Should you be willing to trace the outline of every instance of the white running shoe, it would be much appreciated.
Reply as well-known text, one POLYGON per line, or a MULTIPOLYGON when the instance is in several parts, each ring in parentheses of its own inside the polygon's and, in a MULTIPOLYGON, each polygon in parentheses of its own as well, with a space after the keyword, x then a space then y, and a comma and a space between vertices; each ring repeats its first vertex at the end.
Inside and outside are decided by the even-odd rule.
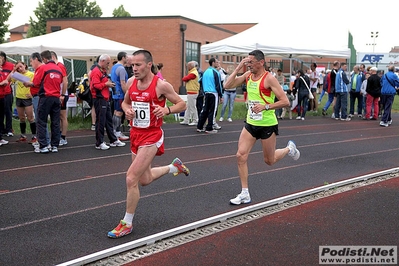
POLYGON ((59 146, 67 145, 67 143, 68 143, 66 139, 62 139, 61 137, 59 144, 59 146))
POLYGON ((213 129, 216 130, 220 130, 221 128, 221 126, 220 126, 216 123, 213 124, 213 129))
POLYGON ((251 202, 251 199, 249 193, 242 193, 242 192, 239 194, 234 198, 230 200, 230 203, 234 205, 246 204, 251 202))
POLYGON ((122 147, 126 145, 126 143, 122 142, 118 139, 119 140, 117 140, 109 145, 111 147, 122 147))
POLYGON ((120 141, 126 141, 130 139, 129 137, 125 135, 121 132, 117 137, 120 141))
POLYGON ((9 143, 10 142, 4 139, 1 139, 0 141, 0 145, 5 145, 9 143))
POLYGON ((298 149, 296 148, 296 144, 291 140, 290 140, 287 145, 287 146, 289 149, 290 150, 288 154, 290 156, 295 160, 298 160, 300 156, 300 153, 298 149))
POLYGON ((104 142, 102 143, 98 146, 96 146, 96 149, 101 150, 107 150, 111 147, 105 144, 107 143, 104 142))
POLYGON ((224 120, 224 118, 222 117, 220 117, 219 122, 223 122, 224 120))
POLYGON ((230 118, 227 119, 228 122, 232 122, 232 119, 230 118))

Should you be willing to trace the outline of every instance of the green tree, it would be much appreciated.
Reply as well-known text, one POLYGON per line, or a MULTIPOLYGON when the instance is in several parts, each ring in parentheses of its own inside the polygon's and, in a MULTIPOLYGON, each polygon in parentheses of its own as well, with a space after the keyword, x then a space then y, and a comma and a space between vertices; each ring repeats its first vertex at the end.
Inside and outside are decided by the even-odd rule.
POLYGON ((8 2, 4 0, 0 0, 0 6, 2 6, 4 7, 0 9, 0 44, 4 42, 5 42, 5 34, 9 31, 8 26, 10 25, 6 24, 5 24, 8 20, 11 14, 11 12, 10 11, 13 5, 11 2, 8 2))
POLYGON ((123 5, 121 5, 116 9, 114 9, 112 14, 114 18, 115 17, 130 17, 131 15, 130 13, 125 10, 123 5))
POLYGON ((52 18, 71 18, 94 17, 99 17, 102 15, 102 11, 95 1, 91 2, 87 0, 43 0, 34 11, 35 16, 37 17, 37 21, 34 21, 32 17, 30 17, 30 25, 27 36, 32 37, 46 34, 46 23, 47 19, 52 18))

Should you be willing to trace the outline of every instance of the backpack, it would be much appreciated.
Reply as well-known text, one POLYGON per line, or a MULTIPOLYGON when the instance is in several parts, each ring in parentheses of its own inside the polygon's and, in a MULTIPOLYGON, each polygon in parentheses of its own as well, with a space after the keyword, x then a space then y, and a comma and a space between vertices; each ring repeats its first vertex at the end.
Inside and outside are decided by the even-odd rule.
POLYGON ((92 106, 92 96, 89 83, 87 78, 86 78, 82 80, 82 81, 79 85, 77 90, 77 94, 76 94, 79 99, 86 101, 89 105, 91 108, 92 106))

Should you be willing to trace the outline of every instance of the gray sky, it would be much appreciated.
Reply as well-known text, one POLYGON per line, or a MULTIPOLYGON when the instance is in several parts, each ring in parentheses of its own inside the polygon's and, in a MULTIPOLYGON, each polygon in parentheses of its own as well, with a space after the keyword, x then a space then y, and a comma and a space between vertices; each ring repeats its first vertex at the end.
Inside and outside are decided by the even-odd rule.
MULTIPOLYGON (((292 0, 261 0, 239 4, 233 4, 234 1, 221 0, 223 1, 203 0, 194 2, 178 0, 173 1, 161 0, 150 0, 151 5, 144 8, 141 3, 139 8, 134 4, 140 1, 128 0, 96 0, 97 4, 101 7, 104 17, 111 17, 113 10, 121 5, 133 16, 148 16, 179 15, 205 23, 260 23, 269 25, 273 33, 271 38, 286 38, 290 47, 295 46, 295 42, 291 45, 289 37, 293 31, 303 31, 304 40, 311 42, 313 38, 317 38, 319 33, 331 27, 335 28, 333 32, 337 30, 344 32, 352 31, 356 49, 360 52, 372 52, 374 43, 375 52, 388 53, 393 46, 399 46, 399 29, 398 25, 399 1, 391 0, 380 0, 376 2, 368 3, 364 1, 338 0, 331 1, 321 0, 308 0, 304 1, 292 0), (377 39, 371 38, 371 32, 379 32, 377 39), (195 3, 195 7, 190 7, 189 3, 195 3)), ((29 22, 29 17, 34 15, 33 11, 38 6, 39 0, 10 0, 13 4, 12 14, 8 22, 10 29, 29 22)), ((335 42, 342 43, 331 35, 331 39, 327 39, 328 46, 335 42)))

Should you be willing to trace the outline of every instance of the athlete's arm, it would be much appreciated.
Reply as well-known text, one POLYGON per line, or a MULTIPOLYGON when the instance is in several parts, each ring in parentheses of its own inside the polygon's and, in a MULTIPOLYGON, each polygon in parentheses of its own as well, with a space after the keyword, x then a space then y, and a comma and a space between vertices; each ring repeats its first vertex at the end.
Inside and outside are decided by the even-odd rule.
POLYGON ((228 78, 229 79, 225 80, 223 85, 224 89, 230 89, 235 88, 246 82, 246 78, 250 75, 250 71, 246 71, 243 75, 239 76, 237 76, 237 75, 242 68, 249 60, 249 58, 244 58, 236 68, 231 74, 228 78))

